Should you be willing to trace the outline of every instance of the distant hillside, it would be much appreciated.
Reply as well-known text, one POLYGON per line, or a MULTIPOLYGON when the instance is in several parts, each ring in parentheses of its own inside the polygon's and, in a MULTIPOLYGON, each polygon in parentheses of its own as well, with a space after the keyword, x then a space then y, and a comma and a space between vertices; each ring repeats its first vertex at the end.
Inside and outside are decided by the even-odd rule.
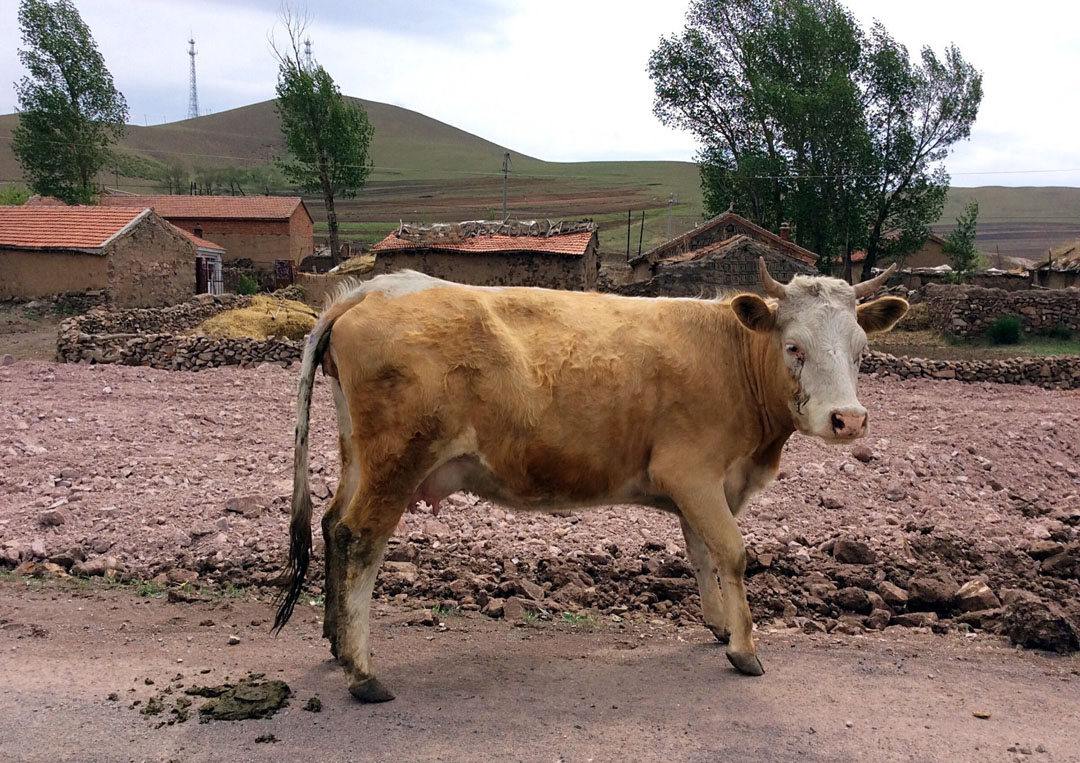
MULTIPOLYGON (((546 162, 517 152, 414 111, 382 103, 356 99, 366 108, 376 131, 372 151, 375 168, 369 183, 355 200, 343 202, 338 209, 347 233, 362 244, 379 239, 401 220, 429 222, 499 216, 502 212, 502 156, 508 150, 512 158, 508 198, 509 213, 521 217, 592 217, 600 223, 602 248, 620 257, 627 249, 627 209, 634 209, 629 246, 633 255, 640 244, 644 250, 665 240, 669 227, 668 197, 678 200, 670 212, 670 234, 676 235, 702 220, 702 198, 696 166, 688 162, 546 162), (643 235, 639 214, 647 211, 643 235)), ((283 148, 273 100, 189 120, 148 127, 131 125, 120 145, 132 177, 104 173, 101 182, 149 194, 163 189, 149 177, 155 165, 180 160, 189 170, 200 166, 249 168, 271 164, 283 148)), ((934 227, 939 234, 949 231, 971 197, 980 202, 978 247, 985 251, 1033 258, 1044 254, 1047 248, 1080 236, 1080 187, 952 188, 941 220, 934 227)), ((0 116, 0 183, 18 180, 21 174, 10 148, 10 135, 18 116, 0 116)), ((324 214, 317 199, 309 205, 318 220, 324 214)))

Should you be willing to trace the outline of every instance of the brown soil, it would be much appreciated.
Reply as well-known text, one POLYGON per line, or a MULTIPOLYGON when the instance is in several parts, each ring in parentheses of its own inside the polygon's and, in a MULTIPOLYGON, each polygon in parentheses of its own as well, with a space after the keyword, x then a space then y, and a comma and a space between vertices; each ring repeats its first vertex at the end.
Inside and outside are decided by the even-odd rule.
POLYGON ((48 309, 26 308, 23 304, 0 303, 0 356, 11 355, 17 360, 49 360, 55 357, 56 340, 59 323, 65 316, 54 313, 48 309))
POLYGON ((443 618, 444 627, 402 626, 399 610, 384 606, 377 609, 372 630, 382 677, 397 691, 398 700, 383 706, 360 706, 345 692, 342 671, 326 659, 316 608, 304 608, 278 639, 266 633, 273 611, 265 602, 230 600, 178 605, 121 591, 86 591, 46 583, 40 590, 0 582, 0 756, 9 761, 296 760, 744 761, 1078 761, 1080 746, 1080 663, 1072 659, 1010 650, 991 637, 884 632, 856 638, 771 632, 759 637, 769 670, 760 680, 738 676, 705 629, 603 620, 592 630, 552 623, 515 626, 478 615, 443 618), (200 725, 193 706, 188 722, 178 722, 172 709, 188 687, 237 679, 254 670, 292 687, 290 703, 270 719, 200 725), (157 696, 163 712, 149 717, 139 710, 157 696), (304 711, 313 696, 322 712, 304 711))

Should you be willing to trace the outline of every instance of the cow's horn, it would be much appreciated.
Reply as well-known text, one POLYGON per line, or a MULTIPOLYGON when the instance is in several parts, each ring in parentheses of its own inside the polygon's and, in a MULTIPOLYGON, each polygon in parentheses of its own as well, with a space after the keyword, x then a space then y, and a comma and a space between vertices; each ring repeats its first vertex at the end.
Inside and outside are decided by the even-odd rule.
POLYGON ((759 257, 759 270, 764 287, 767 294, 777 299, 782 299, 786 296, 786 291, 784 286, 773 279, 768 271, 764 257, 759 257))
POLYGON ((859 283, 854 286, 856 298, 860 298, 871 295, 881 287, 897 267, 896 263, 892 263, 884 272, 869 280, 859 283))

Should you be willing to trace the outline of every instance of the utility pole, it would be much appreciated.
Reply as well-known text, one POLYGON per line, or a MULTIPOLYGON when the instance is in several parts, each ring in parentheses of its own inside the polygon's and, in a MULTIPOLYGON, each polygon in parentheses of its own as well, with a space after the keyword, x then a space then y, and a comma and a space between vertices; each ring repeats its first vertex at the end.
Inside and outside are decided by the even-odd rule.
POLYGON ((670 194, 668 201, 668 210, 667 233, 666 241, 671 241, 671 236, 672 211, 674 205, 677 201, 673 194, 670 194))
POLYGON ((504 223, 508 219, 507 204, 508 172, 509 173, 511 161, 509 152, 504 152, 503 163, 504 184, 503 185, 503 214, 502 219, 504 223))
POLYGON ((196 78, 195 57, 197 53, 195 49, 195 42, 192 35, 188 39, 189 47, 188 54, 190 58, 190 86, 189 99, 188 118, 196 118, 200 116, 197 92, 196 78))

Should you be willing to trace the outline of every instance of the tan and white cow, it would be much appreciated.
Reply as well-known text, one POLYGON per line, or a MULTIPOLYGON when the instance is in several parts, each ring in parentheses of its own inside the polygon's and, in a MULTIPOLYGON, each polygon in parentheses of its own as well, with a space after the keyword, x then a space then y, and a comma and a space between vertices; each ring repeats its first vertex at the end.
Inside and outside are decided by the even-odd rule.
POLYGON ((741 673, 761 675, 744 586, 745 549, 735 518, 750 496, 775 477, 783 444, 795 430, 833 442, 846 442, 865 434, 868 416, 856 397, 857 370, 868 332, 889 329, 907 310, 907 302, 890 296, 857 306, 857 298, 874 292, 888 274, 853 287, 837 279, 797 277, 786 287, 775 282, 759 262, 769 301, 748 293, 723 301, 633 298, 529 288, 483 288, 458 285, 410 272, 381 276, 343 292, 328 307, 309 338, 303 358, 299 392, 288 587, 274 626, 284 626, 300 593, 310 556, 312 507, 308 485, 308 419, 315 368, 321 362, 333 388, 340 436, 341 479, 322 522, 327 562, 325 634, 347 674, 351 693, 362 701, 386 701, 394 696, 376 679, 368 641, 370 598, 387 541, 407 507, 422 500, 433 506, 450 493, 467 490, 513 509, 540 510, 615 504, 649 505, 678 514, 699 587, 705 623, 717 638, 728 643, 727 657, 741 673))

